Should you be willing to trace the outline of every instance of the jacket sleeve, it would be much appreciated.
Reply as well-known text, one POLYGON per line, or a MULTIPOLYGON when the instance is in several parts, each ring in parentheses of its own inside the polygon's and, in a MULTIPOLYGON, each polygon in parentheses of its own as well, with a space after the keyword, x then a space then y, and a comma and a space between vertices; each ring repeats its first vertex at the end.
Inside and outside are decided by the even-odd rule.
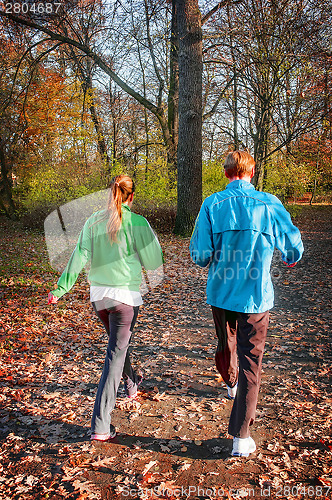
POLYGON ((75 283, 81 271, 89 260, 91 255, 91 249, 90 232, 88 226, 85 225, 80 235, 75 248, 64 270, 57 283, 57 288, 50 293, 59 298, 69 291, 75 283))
POLYGON ((287 264, 293 264, 299 261, 302 256, 304 248, 299 229, 292 223, 290 215, 277 198, 273 206, 274 216, 274 226, 275 246, 281 252, 283 261, 287 264))
POLYGON ((147 220, 142 217, 140 219, 140 224, 134 227, 134 237, 135 249, 138 255, 140 261, 143 267, 147 270, 155 270, 163 265, 163 257, 162 250, 156 235, 155 234, 147 220))
POLYGON ((206 267, 212 260, 214 253, 213 236, 211 223, 207 204, 203 201, 200 211, 196 220, 189 247, 191 257, 193 262, 201 267, 206 267))

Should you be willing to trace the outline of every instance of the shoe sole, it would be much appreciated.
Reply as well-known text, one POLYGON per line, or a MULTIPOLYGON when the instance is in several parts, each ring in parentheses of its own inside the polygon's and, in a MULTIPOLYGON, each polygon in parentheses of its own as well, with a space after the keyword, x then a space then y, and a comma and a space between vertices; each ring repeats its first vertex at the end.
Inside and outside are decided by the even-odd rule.
POLYGON ((249 457, 249 455, 255 452, 257 448, 257 447, 254 441, 252 440, 251 444, 253 445, 252 447, 248 449, 249 450, 245 452, 235 451, 234 452, 232 449, 231 456, 236 457, 249 457))
POLYGON ((109 441, 110 440, 115 438, 116 436, 116 432, 115 432, 112 434, 108 435, 108 437, 101 437, 96 434, 92 434, 90 438, 90 440, 94 441, 105 442, 109 441))
POLYGON ((233 452, 232 451, 231 456, 238 457, 250 457, 248 456, 256 451, 256 447, 255 449, 248 452, 242 453, 244 452, 233 452))

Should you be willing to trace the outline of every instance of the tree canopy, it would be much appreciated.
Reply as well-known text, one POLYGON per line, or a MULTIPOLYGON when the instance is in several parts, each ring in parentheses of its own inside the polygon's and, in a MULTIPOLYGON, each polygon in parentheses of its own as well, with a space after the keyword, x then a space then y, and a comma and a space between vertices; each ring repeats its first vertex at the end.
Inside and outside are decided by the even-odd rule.
POLYGON ((238 0, 221 2, 189 0, 173 0, 165 3, 157 0, 132 0, 110 2, 81 0, 47 4, 48 8, 32 9, 32 3, 3 4, 0 9, 2 46, 0 91, 1 95, 1 209, 10 216, 28 208, 27 200, 43 203, 56 203, 104 187, 114 174, 124 170, 134 177, 142 200, 173 204, 177 198, 176 232, 189 235, 202 200, 202 178, 204 194, 222 187, 217 170, 222 170, 223 158, 229 150, 244 149, 254 155, 257 166, 256 187, 273 189, 287 197, 294 191, 329 188, 331 163, 325 160, 331 137, 331 5, 325 0, 286 0, 277 3, 273 0, 238 0), (308 174, 299 176, 294 188, 294 169, 308 174), (310 144, 310 154, 303 155, 303 144, 310 144), (317 161, 312 168, 313 156, 317 161))

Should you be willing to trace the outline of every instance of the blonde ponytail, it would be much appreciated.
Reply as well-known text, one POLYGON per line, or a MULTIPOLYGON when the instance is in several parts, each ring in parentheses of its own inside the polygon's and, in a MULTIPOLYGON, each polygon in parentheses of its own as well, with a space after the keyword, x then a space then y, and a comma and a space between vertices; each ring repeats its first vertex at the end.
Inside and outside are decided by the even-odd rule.
POLYGON ((109 195, 108 206, 109 217, 107 225, 107 230, 111 243, 116 241, 118 232, 121 226, 122 220, 122 203, 126 202, 129 197, 135 190, 134 182, 129 176, 123 175, 118 175, 113 178, 110 183, 109 187, 110 191, 109 195))

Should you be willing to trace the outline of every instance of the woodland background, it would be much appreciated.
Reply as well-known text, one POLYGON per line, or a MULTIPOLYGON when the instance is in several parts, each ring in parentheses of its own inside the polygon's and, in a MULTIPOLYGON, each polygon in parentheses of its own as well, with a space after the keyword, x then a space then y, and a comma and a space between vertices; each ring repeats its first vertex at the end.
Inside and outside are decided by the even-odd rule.
POLYGON ((222 165, 227 151, 235 149, 246 149, 254 155, 258 168, 256 187, 274 193, 283 200, 330 201, 332 181, 331 154, 331 70, 332 66, 331 37, 331 4, 326 0, 247 0, 223 2, 188 0, 133 0, 105 2, 101 0, 36 3, 29 1, 3 4, 0 13, 0 160, 1 166, 0 211, 10 218, 24 217, 27 224, 40 223, 55 206, 105 187, 112 176, 119 173, 127 173, 135 179, 137 186, 137 202, 141 209, 171 214, 182 211, 195 198, 189 225, 178 225, 177 233, 188 234, 202 199, 225 186, 222 165), (181 74, 181 67, 189 57, 183 44, 186 39, 198 50, 195 62, 181 74), (177 155, 180 116, 187 118, 180 143, 187 143, 187 150, 177 155), (202 96, 195 110, 181 109, 181 104, 195 94, 202 96), (197 140, 190 135, 190 127, 197 122, 197 140), (195 158, 191 159, 188 150, 195 150, 195 158), (190 88, 190 82, 195 80, 196 87, 190 88))
MULTIPOLYGON (((122 500, 128 486, 133 490, 132 498, 173 500, 189 496, 172 494, 179 487, 221 488, 220 498, 241 498, 254 489, 255 498, 298 500, 331 498, 331 293, 331 119, 331 3, 327 0, 238 0, 221 2, 189 0, 138 0, 42 2, 27 1, 0 4, 0 278, 0 443, 0 498, 14 500, 122 500), (272 313, 254 435, 258 452, 247 459, 230 458, 231 440, 226 431, 231 405, 213 362, 216 342, 212 318, 205 302, 206 271, 192 265, 188 250, 190 229, 203 197, 226 186, 222 166, 226 153, 235 148, 249 149, 258 164, 255 187, 275 193, 283 202, 308 201, 317 206, 289 205, 306 247, 304 257, 294 269, 287 269, 275 254, 271 272, 276 292, 276 306, 272 313), (147 215, 160 239, 165 258, 165 278, 161 286, 145 296, 132 344, 134 361, 145 373, 138 400, 128 403, 121 390, 112 419, 117 429, 117 441, 97 445, 90 442, 90 417, 108 339, 88 303, 89 289, 84 276, 56 307, 47 306, 47 295, 59 276, 50 266, 44 235, 32 228, 41 228, 48 213, 61 204, 106 187, 112 175, 124 172, 134 177, 137 187, 134 210, 147 215), (149 488, 167 489, 165 494, 143 494, 149 488)), ((193 499, 212 497, 192 494, 193 499)))

